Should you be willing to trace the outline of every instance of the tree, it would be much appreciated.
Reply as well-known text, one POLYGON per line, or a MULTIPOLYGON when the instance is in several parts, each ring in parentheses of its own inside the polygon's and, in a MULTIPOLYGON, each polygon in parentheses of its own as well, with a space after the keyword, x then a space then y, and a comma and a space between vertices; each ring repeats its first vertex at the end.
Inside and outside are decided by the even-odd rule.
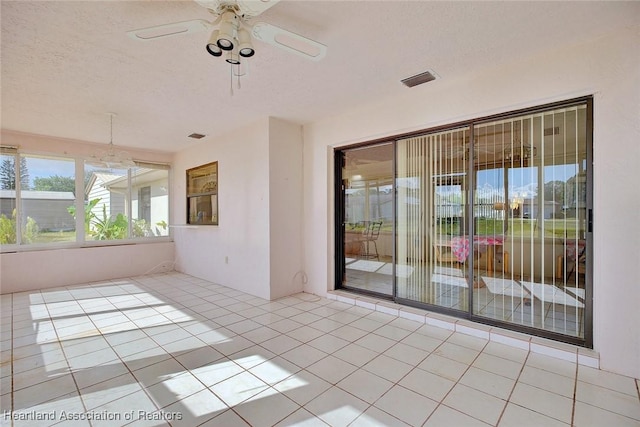
MULTIPOLYGON (((13 157, 3 159, 0 165, 0 189, 11 190, 16 190, 16 156, 11 156, 13 157)), ((20 182, 22 190, 29 190, 29 175, 26 158, 20 156, 20 182)))
POLYGON ((544 201, 554 201, 560 204, 561 206, 564 205, 565 191, 565 182, 557 180, 545 183, 544 188, 544 201))
POLYGON ((33 189, 39 191, 48 191, 71 192, 75 193, 75 178, 71 177, 67 177, 56 175, 48 177, 36 177, 34 180, 34 185, 33 189))

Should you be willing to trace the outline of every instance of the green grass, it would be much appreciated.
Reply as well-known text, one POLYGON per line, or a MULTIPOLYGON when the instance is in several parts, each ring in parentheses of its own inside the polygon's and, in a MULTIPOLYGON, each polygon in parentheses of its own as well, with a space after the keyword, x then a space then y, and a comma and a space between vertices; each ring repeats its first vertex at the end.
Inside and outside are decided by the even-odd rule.
POLYGON ((39 232, 37 237, 34 239, 33 243, 46 243, 67 242, 71 242, 75 241, 76 237, 76 231, 61 231, 59 232, 39 232))
MULTIPOLYGON (((579 222, 576 218, 564 219, 552 219, 540 220, 520 218, 510 218, 508 222, 507 235, 518 237, 539 237, 539 232, 538 227, 544 226, 544 237, 563 238, 577 238, 579 229, 579 222)), ((476 226, 475 231, 476 235, 500 235, 504 234, 504 221, 500 219, 478 218, 476 222, 476 226)), ((436 226, 436 233, 445 236, 453 236, 460 235, 460 223, 444 221, 436 226)), ((360 232, 364 231, 364 227, 353 224, 348 224, 345 231, 356 232, 360 232)), ((393 229, 393 224, 389 222, 385 222, 382 227, 381 231, 390 233, 393 229)), ((410 232, 407 228, 399 225, 397 230, 398 234, 410 232)))
MULTIPOLYGON (((544 237, 565 238, 575 238, 578 234, 579 228, 577 219, 552 219, 540 221, 534 219, 516 218, 512 218, 508 220, 507 235, 518 237, 539 237, 539 227, 544 226, 544 237)), ((476 235, 500 235, 504 234, 504 230, 505 222, 500 219, 477 218, 475 230, 476 235)), ((454 236, 464 234, 460 232, 461 224, 443 222, 436 226, 436 234, 454 236)))

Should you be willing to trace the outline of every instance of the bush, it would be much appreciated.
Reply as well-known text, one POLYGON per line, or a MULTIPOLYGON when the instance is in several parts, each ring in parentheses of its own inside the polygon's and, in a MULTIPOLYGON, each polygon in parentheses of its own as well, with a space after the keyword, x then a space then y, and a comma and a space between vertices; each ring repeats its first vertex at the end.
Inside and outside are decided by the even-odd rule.
MULTIPOLYGON (((13 244, 17 243, 16 225, 17 223, 16 216, 17 214, 15 208, 10 219, 5 214, 0 215, 0 244, 13 244)), ((39 227, 34 219, 28 216, 22 235, 22 243, 33 243, 37 238, 39 234, 39 227)))
POLYGON ((127 237, 128 220, 122 213, 117 214, 115 218, 111 216, 107 217, 106 212, 106 205, 103 205, 102 219, 95 217, 91 223, 93 227, 91 233, 95 238, 97 240, 110 240, 123 239, 127 237))

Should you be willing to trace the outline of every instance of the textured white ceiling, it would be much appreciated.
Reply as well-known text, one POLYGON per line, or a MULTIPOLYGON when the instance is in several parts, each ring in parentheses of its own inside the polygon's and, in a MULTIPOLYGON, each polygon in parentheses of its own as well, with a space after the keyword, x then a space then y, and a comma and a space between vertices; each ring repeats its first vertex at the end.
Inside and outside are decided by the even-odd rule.
POLYGON ((638 22, 640 3, 588 2, 506 2, 352 1, 281 1, 256 19, 277 25, 327 44, 329 53, 321 62, 312 62, 260 42, 255 42, 256 55, 250 60, 249 74, 241 79, 242 88, 230 93, 230 70, 223 60, 209 56, 204 47, 210 34, 204 32, 146 42, 133 41, 124 33, 133 29, 198 18, 211 19, 208 11, 193 1, 1 1, 2 128, 18 131, 97 142, 109 142, 109 120, 106 112, 115 112, 114 144, 163 151, 178 151, 196 142, 186 137, 194 131, 212 138, 269 115, 303 124, 411 90, 429 90, 427 85, 407 90, 399 80, 431 68, 442 78, 428 85, 469 77, 469 73, 507 63, 544 50, 581 43, 638 22))

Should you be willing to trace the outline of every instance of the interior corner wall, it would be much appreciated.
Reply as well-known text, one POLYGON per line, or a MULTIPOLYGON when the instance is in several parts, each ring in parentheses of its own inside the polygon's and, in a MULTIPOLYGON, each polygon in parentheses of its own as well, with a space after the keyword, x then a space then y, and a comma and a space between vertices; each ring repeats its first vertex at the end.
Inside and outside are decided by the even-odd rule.
POLYGON ((266 118, 232 133, 210 140, 206 139, 176 154, 173 165, 174 177, 172 181, 173 207, 171 228, 176 246, 176 270, 266 299, 270 299, 269 225, 269 119, 266 118), (186 226, 186 169, 218 161, 218 198, 219 226, 186 226))
POLYGON ((640 324, 640 311, 636 308, 640 297, 639 241, 640 223, 637 217, 640 210, 640 199, 636 184, 640 179, 640 121, 640 91, 637 84, 640 71, 640 27, 618 29, 615 34, 560 49, 554 47, 540 52, 533 57, 514 57, 513 62, 490 69, 475 70, 464 78, 447 80, 446 73, 439 80, 411 89, 399 87, 397 96, 306 125, 304 129, 304 264, 308 277, 305 291, 322 295, 334 287, 333 206, 333 166, 331 152, 337 147, 427 128, 587 95, 594 95, 594 259, 593 274, 594 296, 593 304, 594 348, 600 355, 600 368, 640 379, 640 336, 634 327, 640 324))
POLYGON ((176 270, 267 299, 276 299, 303 290, 302 253, 302 127, 298 125, 270 117, 210 141, 204 141, 176 154, 174 161, 172 230, 176 247, 176 270), (218 161, 218 182, 219 226, 186 226, 186 170, 203 164, 218 161))
POLYGON ((269 132, 269 184, 270 280, 270 293, 271 299, 275 299, 302 291, 305 275, 302 269, 303 262, 302 229, 303 194, 303 181, 302 164, 303 154, 302 129, 300 125, 287 122, 270 117, 269 132))

